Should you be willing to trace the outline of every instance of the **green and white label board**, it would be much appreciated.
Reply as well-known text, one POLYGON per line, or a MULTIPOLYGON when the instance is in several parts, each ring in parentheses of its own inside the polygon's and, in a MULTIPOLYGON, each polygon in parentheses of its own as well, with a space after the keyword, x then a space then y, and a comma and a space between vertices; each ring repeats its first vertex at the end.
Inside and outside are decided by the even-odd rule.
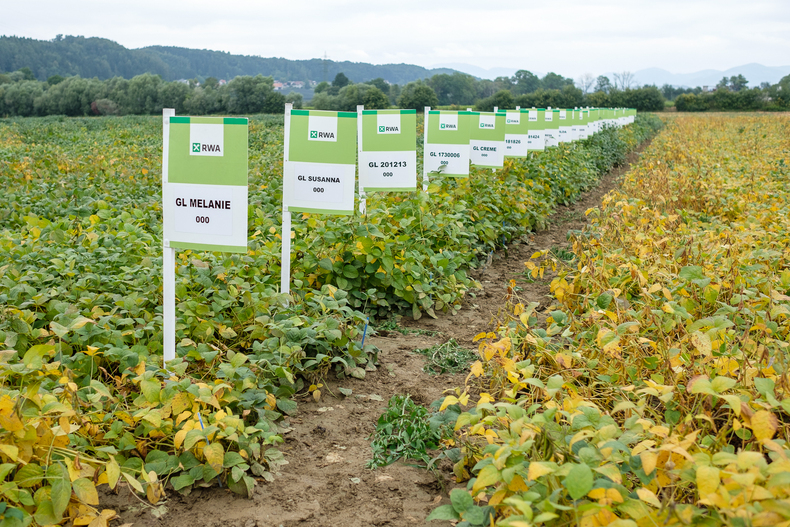
POLYGON ((359 141, 359 193, 373 191, 412 191, 416 189, 416 110, 363 110, 359 124, 360 128, 359 141))
POLYGON ((602 127, 602 113, 600 108, 596 108, 591 111, 593 121, 592 134, 600 132, 602 127))
POLYGON ((580 136, 581 120, 581 111, 577 109, 572 110, 568 110, 571 115, 571 132, 570 137, 571 141, 575 141, 579 140, 580 136))
POLYGON ((590 117, 590 111, 587 109, 582 109, 580 112, 581 120, 580 118, 579 135, 579 139, 584 140, 588 138, 590 134, 590 123, 589 125, 590 117))
POLYGON ((544 114, 545 147, 553 147, 559 145, 559 110, 554 110, 547 108, 544 114))
POLYGON ((458 177, 469 177, 471 112, 461 111, 445 111, 429 110, 426 115, 424 157, 423 165, 425 174, 437 172, 445 176, 458 177))
POLYGON ((169 137, 163 155, 163 195, 164 237, 171 248, 246 253, 248 232, 248 122, 246 118, 196 117, 169 116, 169 137))
POLYGON ((353 215, 356 168, 357 112, 286 110, 284 160, 283 203, 289 211, 343 215, 353 215))
POLYGON ((472 112, 471 120, 472 124, 470 136, 470 160, 472 165, 487 168, 500 168, 504 166, 505 143, 505 122, 506 116, 505 112, 472 112))
POLYGON ((544 117, 546 112, 545 109, 538 109, 534 108, 529 110, 522 110, 528 121, 528 129, 527 142, 528 150, 532 150, 541 151, 545 150, 545 142, 544 117))
POLYGON ((559 109, 559 142, 571 142, 571 122, 572 112, 564 109, 559 109))
POLYGON ((507 110, 505 116, 505 151, 504 155, 507 157, 526 157, 528 150, 527 138, 528 134, 528 114, 520 110, 507 110))

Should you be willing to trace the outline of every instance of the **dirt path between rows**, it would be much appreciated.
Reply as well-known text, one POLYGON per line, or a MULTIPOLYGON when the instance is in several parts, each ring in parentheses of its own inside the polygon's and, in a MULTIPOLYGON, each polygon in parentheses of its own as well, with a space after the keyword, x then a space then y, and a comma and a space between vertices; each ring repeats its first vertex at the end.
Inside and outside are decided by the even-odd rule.
MULTIPOLYGON (((472 272, 483 288, 469 297, 463 309, 456 316, 440 315, 437 320, 425 316, 416 321, 405 317, 398 322, 408 332, 380 331, 369 339, 381 350, 379 368, 364 379, 328 380, 325 395, 318 403, 306 398, 299 400, 298 414, 287 421, 288 431, 281 449, 289 462, 273 483, 259 482, 252 499, 244 499, 222 488, 196 489, 187 497, 171 491, 166 501, 157 507, 148 506, 123 487, 118 494, 102 495, 102 507, 115 509, 121 516, 120 523, 139 526, 196 527, 306 527, 407 526, 425 525, 424 519, 436 506, 450 502, 446 495, 455 484, 448 462, 440 468, 438 478, 426 470, 401 462, 375 470, 366 469, 366 463, 372 456, 368 439, 390 396, 409 393, 417 403, 427 405, 442 396, 444 390, 463 385, 465 375, 429 375, 423 371, 424 356, 413 351, 443 343, 452 338, 467 349, 477 349, 472 340, 477 333, 490 330, 492 320, 503 305, 509 280, 516 279, 522 302, 540 302, 540 309, 547 308, 549 301, 548 281, 528 282, 523 274, 525 261, 537 250, 567 247, 567 231, 582 229, 586 224, 585 210, 600 204, 602 196, 616 186, 618 180, 643 150, 644 146, 631 154, 626 163, 606 175, 598 186, 572 205, 560 207, 552 217, 546 230, 526 235, 523 240, 494 255, 489 265, 472 272), (353 393, 347 397, 340 394, 339 387, 352 389, 353 393)), ((451 523, 436 521, 431 526, 444 527, 451 523)))

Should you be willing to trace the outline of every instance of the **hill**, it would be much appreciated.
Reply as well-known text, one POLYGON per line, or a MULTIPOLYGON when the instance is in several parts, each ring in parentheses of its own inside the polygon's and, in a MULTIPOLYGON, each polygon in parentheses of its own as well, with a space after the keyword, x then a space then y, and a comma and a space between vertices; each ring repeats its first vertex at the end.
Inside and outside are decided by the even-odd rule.
POLYGON ((715 70, 711 69, 690 73, 680 74, 672 73, 666 70, 658 68, 650 68, 634 72, 635 80, 639 85, 648 84, 653 84, 660 86, 667 84, 675 86, 695 87, 700 86, 715 86, 722 78, 742 74, 749 82, 749 87, 759 87, 762 82, 776 83, 783 77, 790 74, 790 66, 782 66, 770 67, 755 63, 751 63, 724 70, 715 70))
POLYGON ((231 54, 226 52, 175 47, 153 46, 131 50, 111 40, 96 37, 68 36, 46 41, 13 36, 0 36, 0 71, 14 71, 28 66, 39 80, 44 80, 53 75, 69 76, 76 75, 87 78, 97 77, 101 80, 118 76, 128 78, 144 73, 158 74, 165 80, 171 80, 212 77, 228 80, 236 76, 261 74, 285 81, 332 80, 337 73, 342 72, 354 82, 361 82, 380 77, 394 84, 403 84, 439 73, 453 73, 449 68, 426 69, 420 66, 405 64, 374 65, 366 63, 326 61, 321 59, 295 60, 231 54))

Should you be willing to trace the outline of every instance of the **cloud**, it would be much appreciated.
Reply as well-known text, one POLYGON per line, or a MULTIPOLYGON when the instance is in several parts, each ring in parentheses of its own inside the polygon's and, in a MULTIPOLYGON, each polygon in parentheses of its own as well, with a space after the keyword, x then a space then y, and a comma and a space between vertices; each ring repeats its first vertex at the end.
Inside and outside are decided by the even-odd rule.
POLYGON ((614 0, 602 1, 566 0, 561 4, 532 1, 503 1, 495 4, 469 0, 429 2, 413 0, 382 3, 354 0, 317 2, 304 0, 280 1, 182 1, 141 0, 134 2, 28 0, 5 6, 0 25, 0 33, 49 40, 57 34, 100 36, 133 48, 156 45, 211 49, 243 54, 301 59, 318 58, 326 52, 330 59, 379 63, 400 62, 428 65, 444 62, 463 62, 484 68, 505 67, 557 72, 570 77, 585 72, 621 71, 657 67, 680 73, 708 68, 723 69, 747 62, 759 62, 768 65, 785 65, 790 47, 790 13, 785 0, 763 0, 750 3, 732 0, 614 0))

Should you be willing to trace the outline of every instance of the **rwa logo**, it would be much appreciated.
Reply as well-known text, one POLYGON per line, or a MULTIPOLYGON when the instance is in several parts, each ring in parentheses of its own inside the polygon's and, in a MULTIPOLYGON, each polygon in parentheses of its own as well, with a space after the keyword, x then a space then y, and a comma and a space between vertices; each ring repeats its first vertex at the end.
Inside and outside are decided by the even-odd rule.
POLYGON ((310 132, 310 139, 314 139, 333 140, 335 139, 335 133, 331 132, 316 131, 312 130, 310 132))
POLYGON ((189 123, 189 156, 209 156, 220 157, 224 156, 224 124, 216 123, 189 123))
POLYGON ((447 130, 457 130, 457 125, 455 124, 445 123, 441 123, 440 125, 440 129, 447 130))
POLYGON ((221 146, 218 144, 208 144, 196 142, 192 142, 192 153, 217 153, 221 154, 221 146))
POLYGON ((480 122, 478 126, 482 129, 494 129, 495 127, 495 125, 491 123, 480 122))
POLYGON ((381 133, 399 133, 399 127, 395 126, 379 126, 378 128, 378 132, 381 133))

